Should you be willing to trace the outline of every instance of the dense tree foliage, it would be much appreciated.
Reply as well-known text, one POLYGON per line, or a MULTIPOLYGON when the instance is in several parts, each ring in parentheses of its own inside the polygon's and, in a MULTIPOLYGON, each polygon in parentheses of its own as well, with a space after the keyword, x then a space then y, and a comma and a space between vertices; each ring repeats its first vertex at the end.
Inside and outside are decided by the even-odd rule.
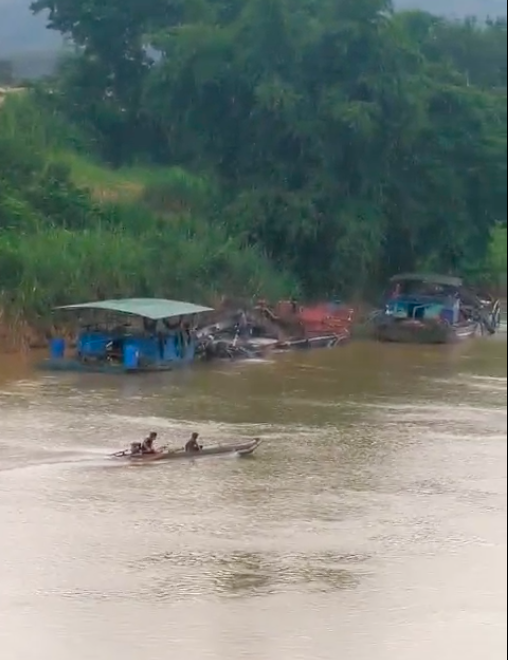
POLYGON ((36 0, 33 11, 49 11, 50 26, 75 41, 76 51, 50 85, 52 105, 91 134, 102 157, 115 167, 140 160, 154 164, 180 166, 208 178, 219 189, 204 216, 211 228, 219 226, 235 241, 263 252, 282 270, 287 268, 310 295, 364 291, 393 271, 429 267, 446 271, 476 272, 487 256, 492 231, 506 224, 506 21, 452 22, 420 12, 394 13, 390 0, 145 0, 36 0))
POLYGON ((47 315, 54 305, 106 296, 140 295, 211 300, 227 291, 234 295, 289 295, 296 287, 283 272, 277 272, 259 250, 244 246, 228 236, 223 227, 209 224, 200 211, 213 202, 214 190, 208 183, 177 168, 162 170, 146 170, 147 183, 133 197, 111 194, 107 180, 109 170, 87 161, 86 150, 90 145, 53 110, 36 91, 9 97, 0 111, 0 311, 20 312, 31 319, 47 315), (100 179, 105 178, 105 198, 97 199, 88 188, 76 184, 71 168, 62 159, 67 155, 82 168, 96 167, 100 179), (173 206, 168 210, 167 198, 173 206))

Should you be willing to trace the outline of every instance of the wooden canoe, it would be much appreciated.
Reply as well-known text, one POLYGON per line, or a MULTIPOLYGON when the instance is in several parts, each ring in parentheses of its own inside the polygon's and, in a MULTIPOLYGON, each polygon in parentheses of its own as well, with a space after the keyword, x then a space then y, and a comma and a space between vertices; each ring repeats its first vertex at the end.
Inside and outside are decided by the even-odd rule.
POLYGON ((205 447, 199 452, 186 452, 185 449, 163 449, 153 454, 137 454, 133 455, 128 451, 120 452, 112 455, 111 458, 134 464, 144 464, 158 462, 177 460, 202 458, 208 456, 231 455, 237 455, 242 457, 249 456, 258 448, 261 443, 261 439, 256 439, 247 442, 229 445, 218 445, 205 447))

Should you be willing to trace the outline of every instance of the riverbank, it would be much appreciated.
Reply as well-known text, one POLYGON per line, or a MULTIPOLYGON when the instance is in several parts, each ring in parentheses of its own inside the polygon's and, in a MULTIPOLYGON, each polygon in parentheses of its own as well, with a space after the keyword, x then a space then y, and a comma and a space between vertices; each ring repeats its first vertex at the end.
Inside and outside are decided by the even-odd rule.
MULTIPOLYGON (((51 337, 58 336, 65 338, 68 346, 75 345, 78 329, 75 323, 65 325, 60 322, 58 326, 53 322, 47 320, 41 321, 38 325, 19 318, 8 320, 0 309, 0 355, 14 354, 27 355, 32 351, 48 349, 51 337)), ((370 317, 375 308, 372 304, 356 301, 355 303, 342 305, 344 310, 350 310, 351 322, 347 324, 351 339, 361 340, 372 336, 370 317)), ((207 301, 216 311, 205 318, 204 325, 211 325, 229 317, 240 309, 249 309, 252 305, 243 301, 233 301, 223 298, 207 301)), ((507 315, 507 302, 506 297, 501 301, 503 316, 507 315)))
POLYGON ((49 335, 47 330, 37 329, 25 321, 20 320, 10 321, 2 317, 2 313, 0 310, 0 354, 23 354, 33 350, 47 348, 49 339, 49 335))

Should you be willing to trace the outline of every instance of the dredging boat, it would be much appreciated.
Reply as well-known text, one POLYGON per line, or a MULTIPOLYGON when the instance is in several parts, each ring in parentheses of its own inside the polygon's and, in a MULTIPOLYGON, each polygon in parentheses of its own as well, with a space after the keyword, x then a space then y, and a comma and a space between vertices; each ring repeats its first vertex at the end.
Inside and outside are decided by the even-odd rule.
POLYGON ((332 348, 345 343, 350 339, 354 313, 353 309, 340 303, 321 303, 310 306, 302 306, 294 301, 281 301, 273 308, 269 307, 265 301, 259 301, 255 307, 247 310, 240 307, 234 310, 223 312, 223 317, 214 324, 201 328, 198 333, 200 341, 200 351, 205 359, 247 359, 265 357, 270 354, 292 350, 306 350, 318 348, 332 348))
POLYGON ((185 302, 160 299, 141 299, 109 300, 58 307, 58 311, 79 314, 76 346, 70 349, 63 337, 55 337, 50 341, 50 357, 38 366, 44 369, 55 371, 81 371, 115 373, 131 373, 168 371, 193 362, 196 357, 197 341, 195 327, 195 317, 214 310, 210 308, 185 302))
POLYGON ((390 280, 391 288, 383 309, 377 312, 373 320, 375 338, 384 342, 433 344, 444 344, 453 343, 482 334, 493 334, 497 331, 500 321, 500 301, 490 300, 483 300, 465 287, 461 278, 434 274, 404 274, 395 276, 390 280))
POLYGON ((257 437, 256 439, 240 443, 224 445, 214 445, 207 447, 203 447, 198 451, 189 452, 183 448, 173 449, 165 447, 150 453, 134 453, 129 449, 111 455, 111 458, 115 460, 138 465, 145 464, 179 460, 191 460, 213 456, 224 456, 229 455, 242 457, 251 456, 261 444, 261 440, 257 437))

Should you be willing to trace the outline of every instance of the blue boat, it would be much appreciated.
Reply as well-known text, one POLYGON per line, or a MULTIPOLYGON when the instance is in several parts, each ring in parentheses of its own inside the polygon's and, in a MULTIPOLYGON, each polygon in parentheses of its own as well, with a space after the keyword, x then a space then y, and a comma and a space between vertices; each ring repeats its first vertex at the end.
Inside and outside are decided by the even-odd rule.
POLYGON ((496 332, 498 325, 498 305, 494 302, 489 306, 464 287, 463 282, 460 278, 449 276, 425 274, 406 274, 396 276, 391 279, 391 290, 388 296, 383 310, 376 314, 374 326, 374 335, 379 341, 405 343, 438 344, 453 343, 486 332, 492 334, 496 332))
POLYGON ((131 373, 168 371, 193 362, 196 356, 196 336, 194 324, 195 316, 214 311, 210 308, 196 305, 191 303, 160 299, 124 299, 103 301, 60 307, 56 310, 77 313, 80 317, 80 327, 75 346, 69 347, 63 337, 55 337, 50 341, 50 357, 39 366, 44 369, 55 371, 80 371, 114 373, 131 373))

